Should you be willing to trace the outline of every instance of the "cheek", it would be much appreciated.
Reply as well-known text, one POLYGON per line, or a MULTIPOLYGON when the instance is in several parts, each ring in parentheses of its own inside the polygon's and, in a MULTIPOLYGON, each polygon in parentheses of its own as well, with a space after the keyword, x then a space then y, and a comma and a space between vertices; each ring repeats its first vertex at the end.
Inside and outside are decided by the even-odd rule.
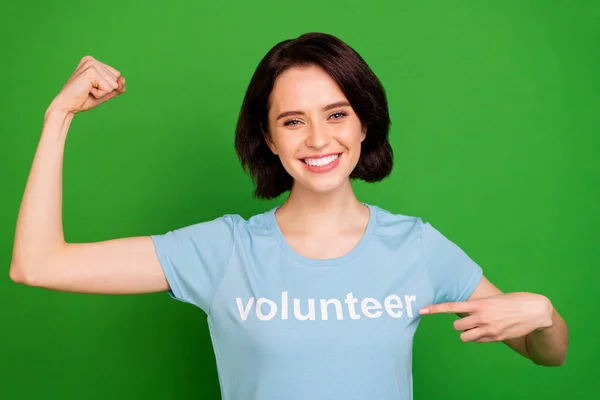
POLYGON ((343 141, 350 146, 354 147, 361 144, 364 139, 365 135, 363 133, 362 128, 360 122, 358 122, 347 125, 341 135, 343 141))
POLYGON ((273 141, 279 156, 283 159, 286 159, 294 156, 301 145, 301 141, 297 135, 290 135, 288 131, 286 135, 281 134, 281 132, 277 132, 274 136, 274 140, 273 141))

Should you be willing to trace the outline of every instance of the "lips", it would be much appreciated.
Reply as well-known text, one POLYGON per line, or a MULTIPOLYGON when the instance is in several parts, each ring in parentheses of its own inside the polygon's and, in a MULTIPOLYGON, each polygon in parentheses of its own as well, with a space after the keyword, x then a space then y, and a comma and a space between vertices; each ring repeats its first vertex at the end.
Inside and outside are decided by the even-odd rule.
POLYGON ((329 157, 334 156, 338 156, 338 158, 343 154, 340 152, 337 153, 330 153, 315 155, 313 155, 301 158, 299 160, 306 164, 308 164, 306 160, 309 159, 316 160, 320 160, 329 157))
MULTIPOLYGON (((304 159, 300 160, 303 164, 310 172, 319 174, 326 173, 333 170, 340 164, 340 160, 342 159, 343 153, 331 153, 331 155, 317 159, 320 160, 319 164, 315 163, 310 164, 304 159)), ((312 156, 310 159, 315 160, 312 156)))

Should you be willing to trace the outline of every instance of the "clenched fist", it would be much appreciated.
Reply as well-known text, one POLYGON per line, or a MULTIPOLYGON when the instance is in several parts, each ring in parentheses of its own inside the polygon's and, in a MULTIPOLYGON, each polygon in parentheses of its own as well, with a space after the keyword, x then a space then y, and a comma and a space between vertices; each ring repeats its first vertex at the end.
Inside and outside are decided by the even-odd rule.
POLYGON ((120 72, 114 68, 97 60, 90 56, 84 56, 73 73, 59 93, 53 100, 48 110, 56 110, 68 113, 73 114, 89 110, 125 92, 125 78, 121 76, 120 72))

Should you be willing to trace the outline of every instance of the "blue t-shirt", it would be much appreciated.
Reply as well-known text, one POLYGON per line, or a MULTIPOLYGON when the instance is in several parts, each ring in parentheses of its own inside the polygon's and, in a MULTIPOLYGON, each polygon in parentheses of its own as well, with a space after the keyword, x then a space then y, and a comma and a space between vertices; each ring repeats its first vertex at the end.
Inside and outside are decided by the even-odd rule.
POLYGON ((370 218, 362 239, 349 253, 334 259, 309 259, 294 251, 285 240, 277 224, 274 213, 277 207, 246 220, 238 215, 229 215, 152 237, 161 264, 170 286, 169 295, 178 300, 193 304, 206 312, 216 360, 222 398, 226 400, 367 399, 389 400, 412 399, 412 351, 413 337, 420 320, 419 309, 429 304, 466 300, 478 284, 482 275, 482 269, 456 245, 419 217, 394 214, 369 204, 370 218))

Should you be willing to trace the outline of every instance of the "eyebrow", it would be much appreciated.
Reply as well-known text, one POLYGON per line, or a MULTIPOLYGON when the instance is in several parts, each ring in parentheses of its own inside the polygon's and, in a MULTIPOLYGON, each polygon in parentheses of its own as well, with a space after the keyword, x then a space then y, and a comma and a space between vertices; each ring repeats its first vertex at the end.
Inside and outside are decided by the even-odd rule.
MULTIPOLYGON (((335 108, 347 106, 350 106, 350 103, 346 101, 340 101, 325 106, 322 110, 325 111, 335 108)), ((295 115, 304 115, 304 112, 300 111, 286 111, 281 113, 277 116, 276 120, 278 120, 285 117, 295 115)))

